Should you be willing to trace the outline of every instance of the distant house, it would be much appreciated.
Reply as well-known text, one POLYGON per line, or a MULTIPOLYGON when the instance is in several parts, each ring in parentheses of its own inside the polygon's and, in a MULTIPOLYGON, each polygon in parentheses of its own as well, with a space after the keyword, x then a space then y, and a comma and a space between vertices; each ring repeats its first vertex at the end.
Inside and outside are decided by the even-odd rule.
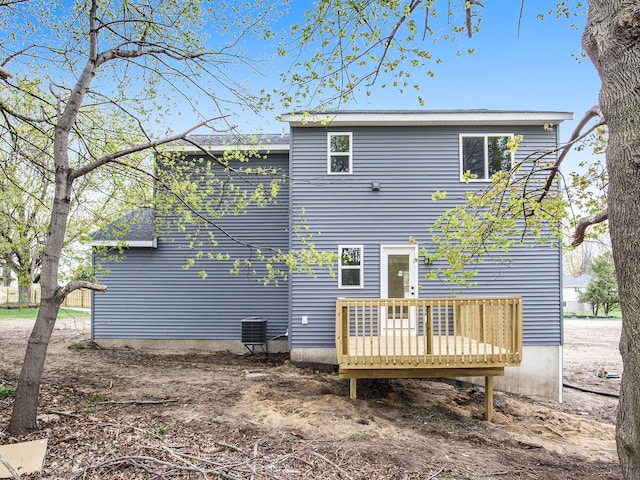
POLYGON ((582 274, 578 276, 563 276, 563 298, 564 314, 574 314, 580 312, 589 312, 591 308, 589 304, 580 301, 580 295, 585 292, 592 276, 588 274, 582 274))
MULTIPOLYGON (((532 243, 510 250, 510 267, 487 261, 479 267, 476 286, 455 296, 449 284, 425 279, 429 266, 418 250, 431 244, 430 224, 446 210, 462 200, 465 191, 487 187, 491 174, 510 160, 518 161, 537 151, 554 149, 558 143, 558 124, 572 116, 562 112, 456 110, 448 111, 343 111, 324 113, 312 119, 302 114, 283 115, 290 128, 289 135, 264 137, 261 163, 287 170, 290 181, 274 205, 221 219, 223 227, 245 241, 286 249, 303 247, 293 232, 298 217, 303 216, 308 230, 321 233, 312 239, 317 249, 337 253, 338 263, 335 274, 320 269, 315 277, 296 272, 278 285, 261 286, 252 276, 228 274, 234 258, 246 258, 246 248, 230 241, 219 247, 230 253, 230 261, 205 261, 209 274, 205 281, 183 267, 187 257, 185 236, 148 238, 154 215, 149 215, 142 233, 146 243, 130 243, 124 262, 113 262, 96 253, 93 261, 111 272, 99 279, 110 287, 106 293, 93 295, 92 337, 102 345, 128 345, 134 347, 222 349, 243 352, 244 319, 263 319, 268 349, 288 350, 293 361, 340 365, 340 374, 352 378, 379 376, 497 376, 498 389, 560 398, 562 337, 561 251, 532 243), (504 153, 496 168, 494 146, 513 134, 524 136, 514 160, 504 153), (447 190, 447 199, 434 203, 431 195, 438 190, 447 190), (462 177, 468 169, 478 176, 468 184, 462 177)), ((228 141, 207 137, 193 138, 215 155, 230 147, 228 141)), ((98 243, 108 244, 110 234, 104 231, 98 243)), ((200 153, 194 150, 186 153, 196 159, 200 153)))

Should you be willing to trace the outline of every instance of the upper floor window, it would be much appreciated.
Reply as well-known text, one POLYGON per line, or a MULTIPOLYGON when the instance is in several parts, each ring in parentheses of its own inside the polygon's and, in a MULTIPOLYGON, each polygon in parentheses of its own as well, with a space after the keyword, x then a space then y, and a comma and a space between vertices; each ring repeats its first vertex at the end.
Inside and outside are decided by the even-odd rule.
POLYGON ((339 288, 363 288, 363 246, 339 246, 338 285, 339 288))
POLYGON ((350 174, 352 171, 352 133, 348 132, 346 133, 328 133, 328 174, 350 174))
POLYGON ((507 171, 511 169, 512 165, 513 155, 508 145, 511 134, 486 135, 482 134, 476 134, 466 135, 460 135, 460 146, 461 180, 464 178, 465 172, 470 172, 473 176, 472 180, 482 180, 486 181, 491 179, 492 175, 500 171, 507 171))

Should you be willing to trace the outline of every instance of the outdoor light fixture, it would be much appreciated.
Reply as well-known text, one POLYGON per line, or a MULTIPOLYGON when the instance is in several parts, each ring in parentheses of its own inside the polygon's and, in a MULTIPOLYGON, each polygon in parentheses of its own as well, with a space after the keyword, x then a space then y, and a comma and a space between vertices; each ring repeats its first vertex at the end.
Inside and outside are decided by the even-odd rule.
POLYGON ((381 187, 380 182, 378 181, 373 181, 371 184, 371 190, 374 191, 380 191, 381 187))

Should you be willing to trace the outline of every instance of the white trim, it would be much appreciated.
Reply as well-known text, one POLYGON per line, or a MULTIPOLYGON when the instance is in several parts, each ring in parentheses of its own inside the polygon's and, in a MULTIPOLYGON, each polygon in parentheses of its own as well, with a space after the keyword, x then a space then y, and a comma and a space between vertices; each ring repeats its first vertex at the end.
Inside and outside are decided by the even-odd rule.
MULTIPOLYGON (((459 168, 460 182, 464 182, 468 181, 463 176, 464 172, 463 167, 464 156, 463 155, 463 137, 473 137, 486 139, 490 137, 514 137, 515 133, 459 133, 459 168)), ((484 147, 484 178, 469 179, 468 182, 491 182, 491 177, 489 174, 488 149, 488 142, 485 140, 484 147)), ((515 155, 511 151, 511 164, 513 165, 515 155)))
POLYGON ((340 244, 338 247, 338 289, 360 289, 364 288, 364 245, 355 245, 351 244, 345 245, 340 244), (360 249, 360 264, 359 268, 360 274, 360 285, 342 285, 342 272, 343 268, 350 270, 354 270, 357 268, 353 266, 342 267, 342 249, 347 248, 355 248, 360 249))
POLYGON ((89 246, 94 247, 113 247, 136 248, 157 248, 157 237, 152 240, 128 241, 119 241, 111 240, 97 241, 89 243, 89 246))
MULTIPOLYGON (((418 249, 417 245, 381 245, 380 254, 380 298, 388 298, 388 256, 392 254, 409 254, 409 273, 410 287, 409 298, 418 298, 418 276, 419 272, 417 258, 418 260, 418 249)), ((417 330, 417 309, 414 305, 409 308, 407 318, 396 318, 392 321, 388 321, 387 316, 387 307, 380 308, 380 323, 381 335, 403 335, 409 333, 414 335, 417 330)))
POLYGON ((380 298, 386 298, 385 291, 388 296, 388 266, 384 259, 385 250, 387 252, 396 250, 403 253, 410 251, 413 256, 410 260, 411 275, 413 276, 413 298, 418 298, 419 296, 418 279, 419 275, 418 260, 418 246, 409 244, 401 245, 393 244, 395 245, 380 245, 380 298))
POLYGON ((352 132, 327 132, 327 175, 347 175, 352 174, 353 170, 353 136, 352 132), (331 152, 331 138, 334 136, 349 136, 349 149, 348 153, 342 152, 331 152), (331 171, 331 156, 333 155, 348 156, 349 162, 349 166, 348 171, 344 172, 335 172, 331 171))
POLYGON ((542 125, 550 123, 558 124, 564 121, 573 119, 573 113, 569 112, 537 111, 507 111, 485 110, 456 110, 444 111, 368 111, 316 112, 282 114, 281 119, 297 127, 386 125, 391 126, 426 125, 542 125))

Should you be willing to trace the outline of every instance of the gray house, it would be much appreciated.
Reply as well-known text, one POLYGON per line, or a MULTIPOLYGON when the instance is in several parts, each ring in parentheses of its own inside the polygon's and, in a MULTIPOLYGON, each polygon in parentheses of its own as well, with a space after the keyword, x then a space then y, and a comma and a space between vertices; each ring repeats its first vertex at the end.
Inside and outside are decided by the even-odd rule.
MULTIPOLYGON (((148 221, 138 223, 147 241, 135 240, 132 227, 125 261, 114 262, 96 252, 94 261, 110 272, 99 279, 110 289, 94 295, 91 336, 101 345, 170 348, 227 349, 242 353, 246 324, 265 328, 266 349, 288 350, 293 361, 340 365, 341 374, 350 378, 402 376, 496 376, 499 389, 560 399, 562 386, 562 279, 560 250, 531 243, 511 249, 509 267, 488 261, 480 265, 475 287, 452 294, 451 284, 426 279, 430 267, 419 251, 431 245, 430 226, 443 211, 462 201, 465 190, 486 188, 491 174, 535 152, 554 149, 558 143, 558 125, 572 114, 560 112, 458 110, 454 111, 339 111, 315 115, 289 113, 282 118, 290 125, 290 136, 263 136, 264 156, 257 161, 289 171, 288 187, 281 192, 275 204, 220 219, 221 226, 243 241, 287 249, 304 248, 295 232, 301 217, 308 232, 320 232, 312 240, 317 250, 335 252, 339 261, 333 272, 317 269, 315 276, 295 272, 277 285, 262 286, 250 273, 229 274, 234 258, 247 258, 246 246, 225 238, 218 247, 230 253, 228 260, 210 261, 206 280, 183 268, 187 257, 184 235, 172 233, 171 238, 153 234, 153 211, 146 212, 148 221), (514 159, 504 145, 504 139, 518 134, 523 137, 514 159), (431 201, 437 190, 447 190, 446 200, 431 201), (467 170, 476 175, 469 183, 462 177, 467 170), (416 369, 412 374, 401 370, 407 366, 416 369)), ((198 139, 214 156, 231 147, 204 136, 198 139)), ((106 231, 95 241, 109 246, 110 234, 106 231)), ((202 154, 187 151, 193 160, 202 154)))
POLYGON ((589 312, 591 307, 589 303, 583 302, 580 301, 580 297, 586 290, 592 276, 588 274, 580 274, 582 275, 574 276, 568 275, 563 277, 563 296, 564 314, 575 314, 579 312, 589 312))

